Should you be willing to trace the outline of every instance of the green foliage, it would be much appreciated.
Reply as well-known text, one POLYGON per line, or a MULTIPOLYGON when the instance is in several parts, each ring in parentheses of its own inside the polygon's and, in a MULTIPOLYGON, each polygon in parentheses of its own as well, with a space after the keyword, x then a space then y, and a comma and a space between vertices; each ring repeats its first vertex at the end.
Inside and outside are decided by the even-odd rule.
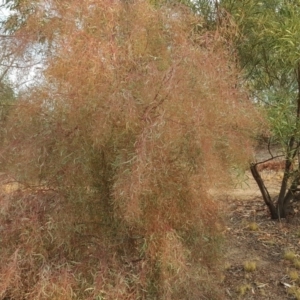
POLYGON ((299 164, 296 159, 299 153, 300 138, 299 134, 300 130, 300 63, 299 58, 300 40, 299 1, 261 1, 257 0, 241 1, 221 0, 221 6, 231 17, 230 19, 236 29, 236 34, 231 36, 237 52, 239 62, 243 69, 245 81, 245 87, 251 91, 253 100, 265 109, 270 125, 270 131, 267 135, 271 143, 281 146, 286 163, 282 182, 277 200, 273 201, 270 197, 258 172, 252 167, 251 171, 262 192, 263 197, 270 210, 272 218, 286 217, 288 204, 292 198, 299 183, 300 173, 299 164))
POLYGON ((260 1, 256 0, 246 1, 225 1, 222 1, 222 6, 230 12, 238 28, 238 34, 236 37, 236 44, 239 54, 239 58, 242 66, 243 66, 248 87, 252 91, 254 99, 264 104, 269 112, 269 118, 271 122, 271 128, 275 137, 279 139, 285 146, 289 139, 296 131, 298 125, 296 121, 298 86, 298 69, 300 42, 300 26, 298 6, 294 2, 274 1, 260 1))

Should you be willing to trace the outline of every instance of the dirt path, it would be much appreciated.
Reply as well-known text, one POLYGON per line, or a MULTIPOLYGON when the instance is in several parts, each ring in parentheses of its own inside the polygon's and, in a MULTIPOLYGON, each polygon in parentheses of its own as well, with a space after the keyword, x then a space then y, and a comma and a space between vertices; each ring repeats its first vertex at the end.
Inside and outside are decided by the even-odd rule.
MULTIPOLYGON (((272 221, 266 208, 260 196, 259 191, 254 181, 249 177, 247 184, 231 191, 223 200, 228 208, 229 214, 227 219, 226 238, 227 242, 226 249, 226 262, 223 285, 224 290, 226 295, 226 299, 270 299, 274 300, 291 299, 300 299, 300 228, 299 203, 294 204, 296 215, 288 220, 272 221), (291 257, 284 257, 289 252, 291 257)), ((275 195, 282 175, 271 171, 262 172, 271 193, 275 195)))

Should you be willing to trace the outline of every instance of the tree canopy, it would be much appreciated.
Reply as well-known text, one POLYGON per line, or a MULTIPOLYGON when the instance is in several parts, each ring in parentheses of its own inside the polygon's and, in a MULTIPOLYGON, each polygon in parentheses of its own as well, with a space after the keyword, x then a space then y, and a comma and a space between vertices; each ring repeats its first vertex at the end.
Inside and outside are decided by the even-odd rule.
POLYGON ((299 154, 300 136, 299 120, 300 114, 300 48, 299 31, 300 27, 299 14, 299 1, 260 1, 256 0, 246 1, 226 1, 221 2, 224 10, 230 14, 235 25, 235 35, 233 39, 238 55, 238 60, 243 70, 247 87, 252 93, 252 99, 266 109, 270 126, 270 143, 281 145, 282 155, 286 162, 284 174, 278 199, 274 202, 271 198, 261 178, 256 169, 256 163, 251 168, 262 192, 265 202, 269 206, 272 218, 285 217, 291 200, 297 192, 299 180, 299 168, 297 158, 299 154))

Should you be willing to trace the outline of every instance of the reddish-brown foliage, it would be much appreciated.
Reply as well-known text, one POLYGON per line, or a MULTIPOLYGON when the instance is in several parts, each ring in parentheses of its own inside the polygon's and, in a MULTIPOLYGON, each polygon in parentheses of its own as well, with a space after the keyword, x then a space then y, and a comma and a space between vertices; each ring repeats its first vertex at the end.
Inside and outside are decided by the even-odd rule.
POLYGON ((28 17, 27 25, 17 32, 20 37, 27 36, 28 46, 36 38, 33 31, 40 27, 40 32, 51 45, 43 84, 25 93, 11 116, 7 126, 8 133, 2 163, 8 172, 27 187, 31 186, 32 192, 14 193, 9 196, 11 202, 4 205, 3 215, 10 219, 25 218, 28 230, 14 223, 6 233, 7 249, 1 249, 2 265, 11 266, 0 271, 6 278, 11 271, 11 280, 0 283, 3 294, 19 300, 25 297, 32 299, 96 299, 197 299, 218 297, 218 292, 212 292, 210 278, 218 273, 217 259, 219 254, 222 227, 217 203, 206 192, 213 186, 223 186, 230 182, 229 170, 231 166, 244 164, 251 153, 250 135, 257 130, 258 115, 238 84, 237 70, 228 59, 228 53, 219 40, 207 35, 204 39, 195 29, 200 20, 181 6, 163 6, 157 9, 144 0, 131 3, 115 1, 73 1, 63 4, 53 1, 45 7, 36 0, 36 11, 28 17), (40 24, 43 15, 47 22, 40 24))

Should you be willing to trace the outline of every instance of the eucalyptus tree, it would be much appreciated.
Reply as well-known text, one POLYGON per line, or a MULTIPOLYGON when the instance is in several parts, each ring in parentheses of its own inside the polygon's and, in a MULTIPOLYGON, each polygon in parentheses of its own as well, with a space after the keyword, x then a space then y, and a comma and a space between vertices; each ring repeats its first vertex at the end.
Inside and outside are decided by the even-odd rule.
MULTIPOLYGON (((257 168, 261 162, 251 163, 251 172, 259 187, 264 200, 270 211, 271 217, 275 219, 285 217, 289 209, 290 203, 297 193, 300 178, 299 163, 300 129, 300 1, 296 0, 292 1, 277 0, 267 1, 251 0, 243 1, 223 0, 221 6, 223 11, 230 14, 233 21, 234 41, 238 56, 238 62, 242 65, 245 84, 252 94, 252 99, 263 107, 267 112, 271 128, 269 145, 274 144, 280 145, 285 164, 283 178, 278 196, 272 199, 257 168)), ((270 150, 270 161, 276 158, 270 150)))

